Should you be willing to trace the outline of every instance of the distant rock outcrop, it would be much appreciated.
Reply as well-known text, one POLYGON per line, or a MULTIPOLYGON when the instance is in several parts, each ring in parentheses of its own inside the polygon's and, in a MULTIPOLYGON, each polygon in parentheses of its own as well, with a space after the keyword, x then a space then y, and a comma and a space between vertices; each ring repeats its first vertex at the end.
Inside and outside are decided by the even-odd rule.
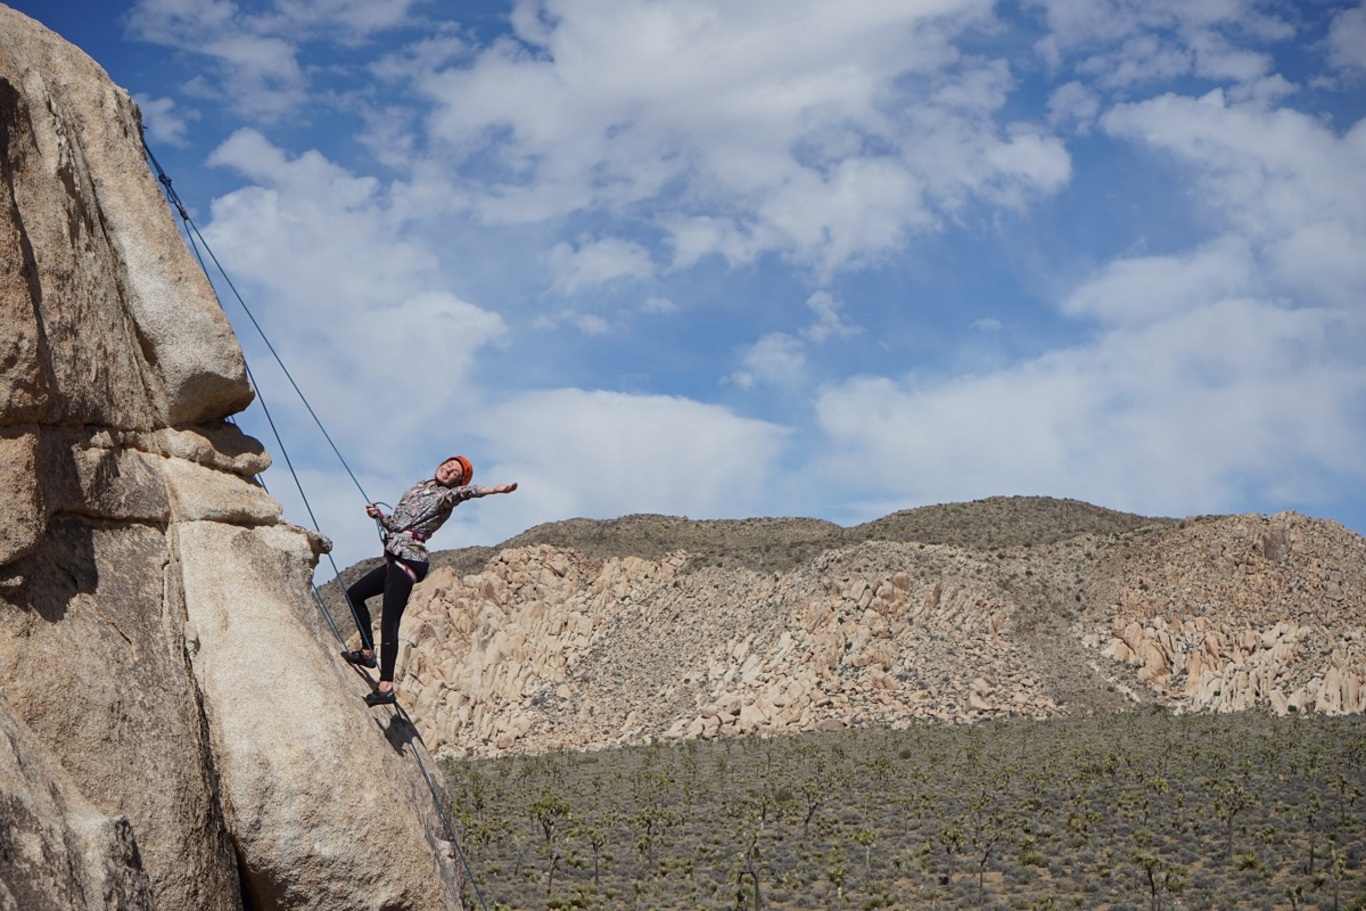
POLYGON ((426 786, 411 760, 413 729, 391 710, 366 711, 357 676, 319 645, 317 613, 307 597, 311 569, 326 542, 281 520, 280 508, 253 479, 270 461, 259 445, 222 420, 251 402, 240 349, 209 285, 183 244, 144 160, 137 111, 92 60, 29 18, 0 5, 0 437, 0 465, 6 496, 0 503, 0 908, 198 911, 458 908, 457 877, 426 786))
POLYGON ((802 519, 696 523, 669 517, 639 517, 596 523, 579 520, 532 531, 471 566, 456 552, 417 591, 406 616, 399 685, 433 748, 473 754, 603 747, 651 739, 828 730, 859 724, 903 725, 918 719, 964 722, 1004 715, 1036 717, 1121 710, 1139 703, 1158 703, 1179 711, 1261 709, 1339 714, 1366 710, 1366 540, 1333 523, 1292 514, 1151 521, 1066 500, 997 498, 902 513, 850 530, 802 519))

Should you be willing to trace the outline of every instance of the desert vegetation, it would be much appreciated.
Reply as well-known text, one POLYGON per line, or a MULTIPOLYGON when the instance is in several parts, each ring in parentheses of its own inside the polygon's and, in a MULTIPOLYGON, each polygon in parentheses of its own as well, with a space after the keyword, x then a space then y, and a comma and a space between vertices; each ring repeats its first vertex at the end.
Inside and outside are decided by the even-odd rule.
POLYGON ((1366 718, 1175 715, 1147 708, 1137 713, 1045 721, 1005 720, 968 726, 921 725, 902 730, 868 728, 794 736, 653 744, 607 751, 444 760, 454 816, 480 895, 469 892, 466 906, 511 909, 940 909, 1146 911, 1216 909, 1345 911, 1366 908, 1366 718))

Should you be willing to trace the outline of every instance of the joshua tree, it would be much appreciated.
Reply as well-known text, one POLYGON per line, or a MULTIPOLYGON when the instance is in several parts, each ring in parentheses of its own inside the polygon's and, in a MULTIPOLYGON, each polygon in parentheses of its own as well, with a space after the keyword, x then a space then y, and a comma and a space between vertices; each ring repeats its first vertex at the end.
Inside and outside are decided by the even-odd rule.
POLYGON ((1329 848, 1326 867, 1326 876, 1332 888, 1332 900, 1331 911, 1339 911, 1340 905, 1340 888, 1347 871, 1347 854, 1334 843, 1329 848))
POLYGON ((1171 866, 1150 851, 1135 850, 1132 855, 1134 862, 1142 872, 1150 899, 1150 911, 1162 911, 1163 906, 1162 899, 1165 894, 1178 894, 1184 890, 1185 883, 1183 873, 1179 867, 1171 866))
POLYGON ((761 865, 757 831, 752 836, 745 851, 740 872, 736 880, 742 883, 745 876, 750 877, 753 888, 753 908, 757 911, 762 911, 763 906, 760 882, 760 871, 761 865))
POLYGON ((985 871, 995 848, 1007 834, 1005 820, 999 813, 986 819, 978 821, 971 827, 969 839, 975 856, 977 868, 977 902, 979 906, 983 903, 985 871))
POLYGON ((1226 836, 1225 855, 1228 859, 1233 857, 1235 826, 1237 816, 1257 803, 1257 796, 1253 793, 1241 782, 1221 782, 1215 786, 1215 812, 1226 825, 1226 836))
POLYGON ((865 879, 871 878, 870 860, 871 850, 877 840, 877 836, 875 832, 869 829, 859 829, 853 836, 855 843, 861 846, 864 850, 865 879))
POLYGON ((964 831, 958 820, 954 820, 942 825, 937 833, 936 838, 945 851, 948 861, 948 881, 952 882, 955 872, 956 865, 955 860, 956 854, 960 852, 964 841, 964 831))
POLYGON ((542 849, 547 857, 546 884, 546 894, 550 895, 553 889, 553 879, 562 859, 557 840, 560 826, 570 818, 570 806, 558 796, 546 792, 529 806, 529 813, 540 827, 544 838, 542 849))
POLYGON ((601 864, 604 859, 603 849, 610 841, 611 830, 615 824, 616 815, 614 811, 609 809, 605 814, 592 822, 584 821, 576 821, 572 831, 582 842, 588 845, 593 857, 592 865, 594 888, 600 888, 600 874, 601 864))
POLYGON ((848 872, 845 862, 845 851, 842 845, 837 845, 830 851, 826 873, 828 880, 835 889, 837 897, 842 905, 844 896, 844 889, 847 882, 848 872))
POLYGON ((803 836, 809 835, 809 827, 819 810, 832 795, 836 789, 847 784, 849 780, 849 773, 838 770, 826 768, 823 760, 818 759, 813 772, 799 787, 800 796, 805 810, 803 821, 803 836))

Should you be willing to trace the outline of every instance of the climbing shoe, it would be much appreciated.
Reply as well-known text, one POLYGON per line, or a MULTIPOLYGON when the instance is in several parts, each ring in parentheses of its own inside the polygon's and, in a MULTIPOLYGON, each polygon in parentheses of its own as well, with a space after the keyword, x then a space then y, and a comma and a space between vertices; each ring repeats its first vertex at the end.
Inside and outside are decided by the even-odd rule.
POLYGON ((378 666, 373 653, 367 657, 363 650, 354 650, 344 651, 340 654, 348 663, 374 669, 378 666))
POLYGON ((396 703, 396 692, 392 689, 386 692, 375 690, 368 694, 364 697, 366 704, 371 707, 396 703))

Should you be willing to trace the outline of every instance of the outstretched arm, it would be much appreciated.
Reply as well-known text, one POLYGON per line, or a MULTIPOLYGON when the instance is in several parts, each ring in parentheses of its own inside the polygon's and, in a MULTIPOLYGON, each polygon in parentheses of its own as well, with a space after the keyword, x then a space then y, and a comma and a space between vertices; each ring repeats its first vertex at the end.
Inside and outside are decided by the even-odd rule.
POLYGON ((470 485, 448 489, 444 496, 445 502, 452 506, 473 498, 479 498, 495 494, 501 494, 512 493, 519 486, 515 483, 492 486, 470 485))

